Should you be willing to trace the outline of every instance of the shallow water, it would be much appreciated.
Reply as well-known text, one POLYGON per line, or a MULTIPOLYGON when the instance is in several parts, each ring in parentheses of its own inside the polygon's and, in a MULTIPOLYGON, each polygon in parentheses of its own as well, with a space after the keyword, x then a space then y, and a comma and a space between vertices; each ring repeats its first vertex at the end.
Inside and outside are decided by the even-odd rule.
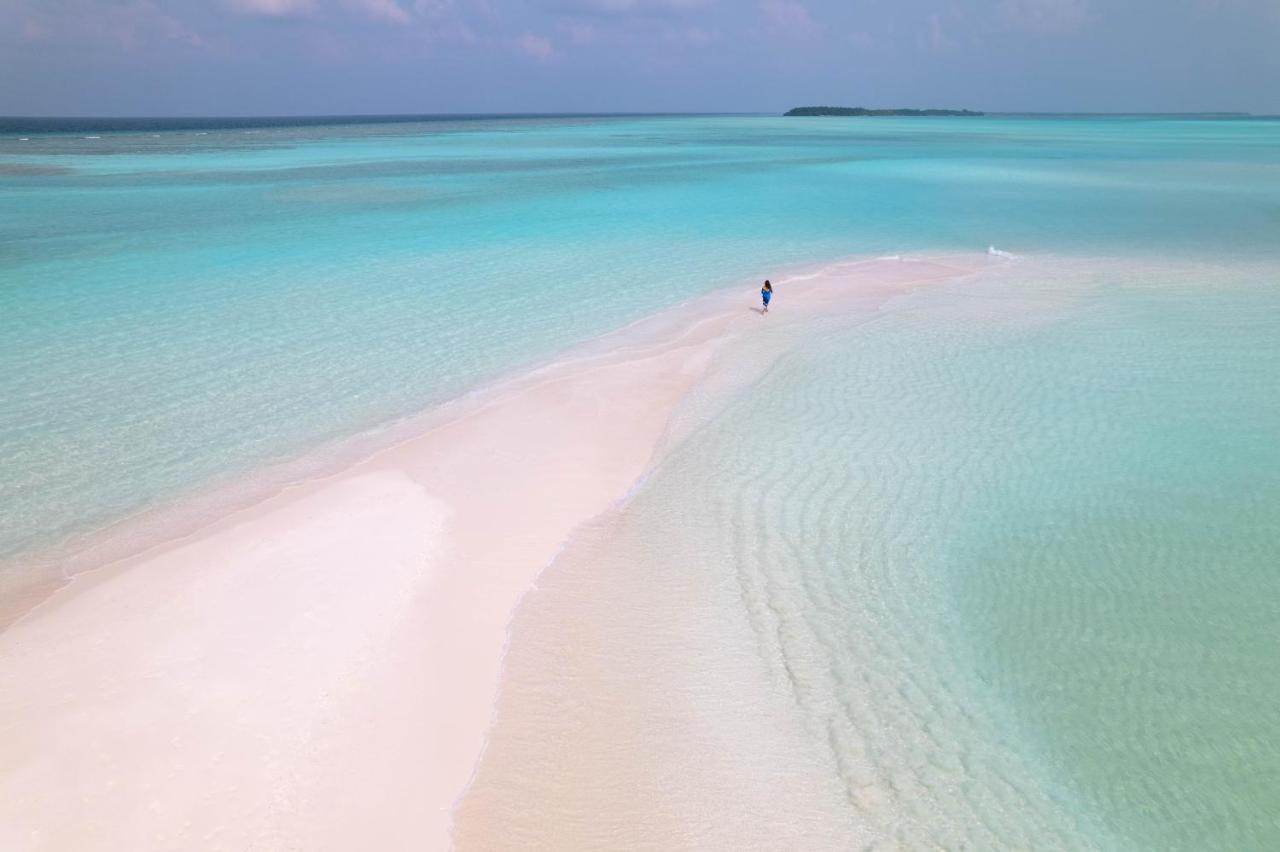
POLYGON ((473 789, 458 811, 461 848, 593 848, 622 833, 654 846, 737 845, 743 836, 803 849, 886 843, 893 848, 1273 848, 1280 840, 1273 804, 1280 796, 1277 556, 1280 552, 1280 469, 1276 268, 1215 269, 1060 260, 1024 263, 900 299, 870 321, 805 328, 762 378, 729 401, 665 459, 606 533, 592 533, 548 572, 516 620, 500 713, 473 789), (663 755, 656 769, 630 757, 648 747, 663 755), (812 836, 815 817, 829 833, 812 836))
POLYGON ((961 248, 1246 257, 1280 252, 1280 122, 1034 118, 832 121, 749 117, 684 118, 514 119, 301 127, 159 130, 151 122, 131 129, 52 133, 11 123, 0 127, 0 499, 0 556, 18 554, 424 408, 493 376, 696 293, 795 263, 854 254, 961 248))
POLYGON ((373 125, 43 133, 0 126, 0 554, 12 575, 34 554, 127 516, 408 416, 477 384, 700 292, 823 258, 999 247, 1023 257, 983 277, 909 296, 856 327, 834 318, 792 343, 746 391, 691 401, 665 459, 623 512, 573 545, 517 620, 502 713, 459 826, 495 846, 643 836, 662 846, 778 836, 808 847, 882 841, 912 847, 1275 848, 1280 781, 1276 563, 1280 562, 1280 349, 1280 122, 1127 119, 795 120, 761 117, 453 120, 373 125))

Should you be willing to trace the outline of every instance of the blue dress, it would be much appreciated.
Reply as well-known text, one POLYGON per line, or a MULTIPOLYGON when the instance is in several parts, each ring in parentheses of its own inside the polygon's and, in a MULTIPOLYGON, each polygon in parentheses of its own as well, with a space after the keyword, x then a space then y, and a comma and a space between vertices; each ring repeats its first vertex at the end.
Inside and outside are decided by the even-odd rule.
POLYGON ((762 288, 761 293, 764 305, 767 307, 771 300, 772 295, 772 291, 764 289, 762 288))

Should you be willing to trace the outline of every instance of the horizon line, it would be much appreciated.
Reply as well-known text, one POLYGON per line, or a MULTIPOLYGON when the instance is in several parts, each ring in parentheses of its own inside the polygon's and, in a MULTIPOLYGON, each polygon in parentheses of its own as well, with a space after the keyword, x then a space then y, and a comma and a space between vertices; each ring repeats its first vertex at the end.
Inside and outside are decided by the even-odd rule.
MULTIPOLYGON (((85 125, 110 122, 197 123, 204 129, 221 129, 214 126, 219 122, 254 123, 264 127, 301 123, 319 126, 330 123, 352 124, 367 123, 409 123, 420 121, 581 118, 741 117, 785 117, 780 111, 611 111, 601 112, 549 111, 545 112, 448 112, 426 113, 324 113, 212 115, 183 114, 85 115, 0 115, 0 133, 39 132, 38 125, 53 129, 63 124, 79 123, 85 125), (20 129, 23 122, 32 124, 29 130, 20 129)), ((1190 111, 982 111, 972 118, 1008 117, 1115 118, 1213 118, 1280 119, 1280 115, 1229 110, 1190 111)), ((944 116, 953 120, 958 117, 944 116)))

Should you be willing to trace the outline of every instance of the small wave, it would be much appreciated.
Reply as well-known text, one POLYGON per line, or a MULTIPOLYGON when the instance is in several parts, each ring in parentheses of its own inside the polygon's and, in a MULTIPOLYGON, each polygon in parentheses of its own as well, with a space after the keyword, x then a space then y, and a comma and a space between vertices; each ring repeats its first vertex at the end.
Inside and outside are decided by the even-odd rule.
POLYGON ((101 139, 101 136, 93 135, 89 135, 82 138, 92 140, 101 139))
POLYGON ((891 255, 885 255, 877 257, 876 260, 881 261, 900 261, 903 259, 901 255, 897 254, 891 255))
POLYGON ((1012 260, 1018 258, 1018 256, 1010 252, 1004 251, 997 248, 993 245, 990 245, 988 249, 988 255, 1012 260))
POLYGON ((21 137, 20 136, 19 141, 30 141, 29 137, 21 137))

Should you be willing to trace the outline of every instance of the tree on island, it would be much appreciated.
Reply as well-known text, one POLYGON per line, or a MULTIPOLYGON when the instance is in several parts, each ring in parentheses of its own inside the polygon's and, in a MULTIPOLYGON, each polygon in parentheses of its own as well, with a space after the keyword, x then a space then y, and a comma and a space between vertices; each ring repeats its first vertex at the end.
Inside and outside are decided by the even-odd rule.
POLYGON ((785 116, 801 116, 805 117, 820 116, 878 117, 887 116, 930 117, 941 116, 976 117, 984 115, 982 112, 966 110, 928 109, 878 109, 818 106, 792 108, 785 116))

